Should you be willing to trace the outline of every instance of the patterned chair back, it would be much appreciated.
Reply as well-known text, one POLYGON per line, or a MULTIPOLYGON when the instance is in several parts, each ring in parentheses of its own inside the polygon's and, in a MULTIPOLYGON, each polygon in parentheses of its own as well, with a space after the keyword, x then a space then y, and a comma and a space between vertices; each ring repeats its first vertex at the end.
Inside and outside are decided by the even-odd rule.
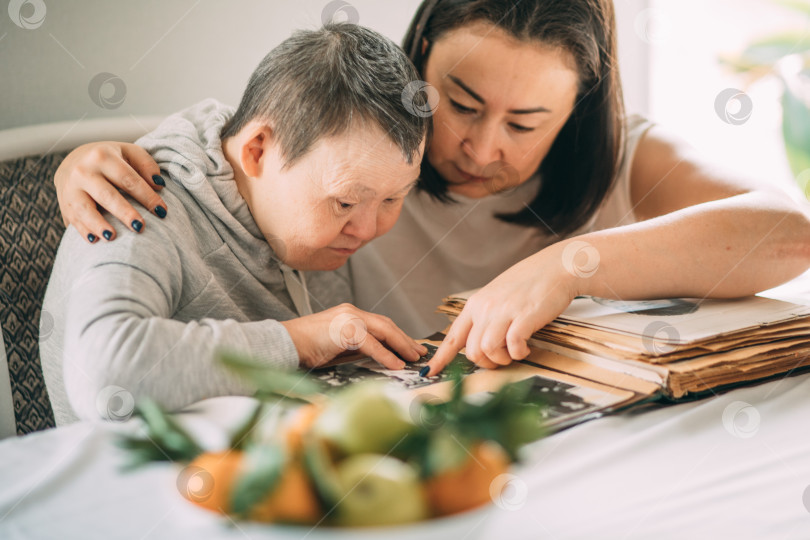
MULTIPOLYGON (((17 435, 21 435, 54 426, 54 419, 41 368, 39 352, 39 333, 41 306, 57 249, 65 228, 59 210, 52 176, 67 153, 41 155, 0 162, 0 319, 7 359, 17 435)), ((43 321, 43 332, 47 332, 47 321, 43 321)))

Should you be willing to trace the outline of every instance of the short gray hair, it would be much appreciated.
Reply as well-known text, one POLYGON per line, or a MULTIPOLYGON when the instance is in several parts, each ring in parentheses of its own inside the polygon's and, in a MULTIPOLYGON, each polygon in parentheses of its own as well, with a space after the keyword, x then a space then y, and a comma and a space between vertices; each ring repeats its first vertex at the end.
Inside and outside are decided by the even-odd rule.
POLYGON ((224 127, 221 135, 222 139, 235 135, 254 119, 271 122, 287 167, 303 156, 323 137, 340 135, 348 130, 358 120, 371 122, 379 126, 398 147, 409 164, 418 157, 419 148, 429 129, 430 118, 410 112, 403 103, 403 93, 419 76, 409 59, 395 43, 374 31, 354 24, 337 22, 313 31, 298 31, 267 54, 251 76, 237 111, 224 127))

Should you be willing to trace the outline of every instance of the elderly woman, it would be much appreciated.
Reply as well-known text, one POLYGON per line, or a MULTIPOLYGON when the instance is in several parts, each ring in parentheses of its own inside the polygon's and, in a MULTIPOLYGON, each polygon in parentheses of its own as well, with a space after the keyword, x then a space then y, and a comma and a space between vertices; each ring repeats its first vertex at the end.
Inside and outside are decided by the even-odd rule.
POLYGON ((373 31, 352 25, 332 25, 317 31, 297 33, 269 53, 257 68, 236 112, 210 99, 168 118, 160 127, 137 142, 156 159, 166 177, 163 195, 172 208, 171 216, 150 215, 146 227, 140 221, 115 242, 93 247, 97 239, 69 227, 60 246, 43 307, 55 319, 54 333, 41 344, 43 368, 57 423, 97 416, 96 401, 109 388, 123 388, 136 398, 147 396, 174 410, 208 397, 252 392, 214 361, 215 348, 225 347, 246 352, 271 365, 317 367, 348 349, 359 349, 393 370, 404 365, 381 341, 405 359, 415 360, 426 351, 385 318, 340 303, 351 299, 348 283, 335 272, 355 250, 392 228, 406 195, 416 181, 428 124, 424 118, 410 114, 401 104, 401 89, 417 78, 412 65, 396 45, 373 31), (312 73, 295 68, 306 64, 312 73), (373 86, 358 82, 371 78, 373 86))

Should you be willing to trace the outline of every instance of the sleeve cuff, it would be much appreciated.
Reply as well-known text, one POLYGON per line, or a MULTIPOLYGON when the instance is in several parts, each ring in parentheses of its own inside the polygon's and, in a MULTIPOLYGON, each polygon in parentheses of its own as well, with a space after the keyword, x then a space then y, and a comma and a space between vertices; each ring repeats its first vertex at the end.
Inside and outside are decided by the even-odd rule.
POLYGON ((241 324, 249 345, 249 352, 258 360, 264 362, 268 365, 273 367, 293 369, 299 367, 299 356, 292 339, 285 327, 280 322, 273 320, 268 320, 241 324))

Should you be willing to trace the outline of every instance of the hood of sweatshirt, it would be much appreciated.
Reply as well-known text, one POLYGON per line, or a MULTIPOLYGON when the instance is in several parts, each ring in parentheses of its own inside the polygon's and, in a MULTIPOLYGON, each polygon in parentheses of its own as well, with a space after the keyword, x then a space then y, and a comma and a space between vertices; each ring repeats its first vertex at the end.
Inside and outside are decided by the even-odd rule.
POLYGON ((251 214, 248 206, 238 190, 233 169, 224 154, 220 134, 225 124, 233 115, 234 109, 213 99, 208 99, 168 117, 153 131, 135 142, 148 151, 168 176, 167 180, 180 185, 202 208, 222 239, 253 275, 259 276, 267 272, 268 267, 279 267, 283 265, 273 252, 251 214))
POLYGON ((276 256, 255 221, 246 202, 238 191, 232 167, 225 157, 220 134, 224 126, 234 113, 234 109, 213 99, 208 99, 168 117, 153 131, 135 142, 148 151, 168 177, 173 192, 181 190, 200 207, 220 238, 252 275, 266 286, 301 314, 309 312, 310 306, 318 311, 352 300, 346 272, 315 272, 297 273, 276 256))

